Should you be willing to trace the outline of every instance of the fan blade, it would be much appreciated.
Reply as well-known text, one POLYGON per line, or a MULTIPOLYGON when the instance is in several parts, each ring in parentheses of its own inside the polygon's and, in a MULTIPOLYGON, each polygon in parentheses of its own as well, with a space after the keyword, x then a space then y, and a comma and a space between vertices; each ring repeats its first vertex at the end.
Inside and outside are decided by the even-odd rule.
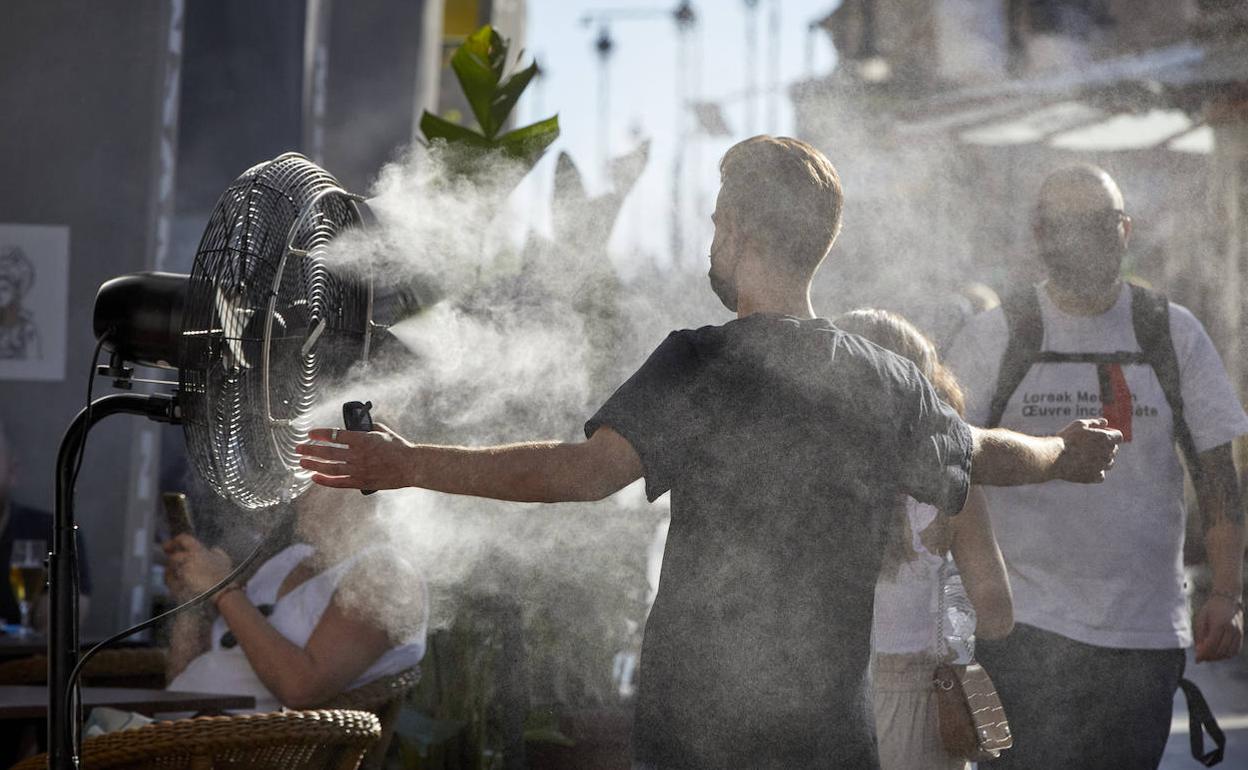
POLYGON ((242 336, 252 315, 256 312, 251 308, 241 307, 233 303, 218 286, 215 291, 215 308, 222 327, 225 348, 223 352, 227 368, 251 369, 251 365, 248 361, 243 349, 242 336))
POLYGON ((300 351, 301 357, 305 358, 309 355, 326 328, 327 324, 326 320, 323 316, 317 322, 315 326, 311 331, 302 346, 300 351))

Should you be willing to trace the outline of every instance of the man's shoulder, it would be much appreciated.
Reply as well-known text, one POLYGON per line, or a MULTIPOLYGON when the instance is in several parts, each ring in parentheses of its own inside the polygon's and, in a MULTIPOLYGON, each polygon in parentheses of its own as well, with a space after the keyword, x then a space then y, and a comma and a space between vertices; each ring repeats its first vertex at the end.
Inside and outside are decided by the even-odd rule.
POLYGON ((696 328, 684 328, 671 331, 655 349, 651 356, 652 360, 673 363, 688 361, 709 350, 722 346, 725 335, 725 326, 708 325, 696 328))
POLYGON ((725 335, 731 323, 730 324, 714 325, 706 325, 694 328, 685 328, 673 330, 665 340, 664 345, 669 343, 695 346, 722 339, 725 335))
POLYGON ((1185 306, 1173 301, 1168 301, 1168 312, 1171 335, 1177 341, 1195 336, 1202 336, 1208 333, 1203 324, 1195 314, 1185 306))
POLYGON ((835 347, 837 356, 843 359, 847 358, 861 365, 870 366, 894 379, 910 380, 919 369, 912 361, 859 335, 838 329, 832 329, 833 335, 827 339, 829 344, 835 347))

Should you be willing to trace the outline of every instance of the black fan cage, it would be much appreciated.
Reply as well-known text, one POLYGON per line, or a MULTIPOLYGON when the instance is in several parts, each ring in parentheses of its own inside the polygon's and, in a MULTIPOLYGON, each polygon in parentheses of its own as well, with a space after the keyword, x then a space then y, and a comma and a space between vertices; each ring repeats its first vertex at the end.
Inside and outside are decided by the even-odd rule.
POLYGON ((326 389, 345 376, 355 363, 368 356, 371 303, 371 284, 340 270, 331 272, 325 258, 330 241, 343 230, 361 225, 361 206, 331 175, 301 155, 290 153, 249 169, 226 190, 214 208, 194 260, 184 316, 180 361, 180 398, 188 450, 199 474, 219 494, 245 509, 260 509, 293 499, 307 488, 311 477, 299 468, 294 446, 308 436, 310 413, 326 389))

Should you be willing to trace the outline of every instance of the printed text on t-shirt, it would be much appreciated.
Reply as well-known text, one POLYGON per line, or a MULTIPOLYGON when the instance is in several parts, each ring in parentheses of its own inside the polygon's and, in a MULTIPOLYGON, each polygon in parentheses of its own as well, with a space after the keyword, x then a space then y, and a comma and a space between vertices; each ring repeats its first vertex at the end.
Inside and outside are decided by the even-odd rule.
MULTIPOLYGON (((1088 390, 1070 391, 1026 392, 1022 394, 1021 416, 1025 418, 1060 417, 1071 419, 1083 419, 1098 418, 1102 416, 1102 407, 1099 392, 1088 390)), ((1140 403, 1137 394, 1132 394, 1132 416, 1137 418, 1159 417, 1159 411, 1155 406, 1140 403)))

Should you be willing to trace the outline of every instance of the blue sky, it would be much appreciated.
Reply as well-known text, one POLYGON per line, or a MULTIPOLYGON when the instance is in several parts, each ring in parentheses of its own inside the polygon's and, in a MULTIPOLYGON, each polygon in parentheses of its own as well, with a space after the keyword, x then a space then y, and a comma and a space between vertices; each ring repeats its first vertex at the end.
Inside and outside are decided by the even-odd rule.
MULTIPOLYGON (((525 43, 528 54, 537 58, 546 75, 531 89, 518 109, 523 123, 559 113, 562 136, 534 174, 534 196, 546 195, 558 150, 568 150, 581 170, 592 193, 603 190, 604 181, 599 171, 599 64, 594 45, 600 27, 581 23, 584 15, 616 8, 632 13, 651 9, 660 12, 652 18, 619 18, 608 23, 615 43, 609 74, 609 145, 613 155, 623 154, 644 137, 652 141, 650 163, 622 212, 612 243, 615 259, 627 271, 638 267, 636 252, 651 254, 665 267, 671 260, 669 230, 677 120, 676 100, 677 36, 675 24, 666 12, 677 6, 676 0, 528 0, 528 26, 525 43)), ((678 260, 682 266, 702 270, 710 236, 709 219, 718 182, 715 163, 730 144, 753 133, 790 133, 793 125, 785 86, 811 73, 825 73, 835 58, 825 34, 808 35, 809 22, 824 16, 839 3, 835 0, 758 0, 755 15, 758 24, 756 70, 759 91, 764 91, 771 80, 770 33, 773 11, 779 10, 778 71, 781 93, 772 102, 764 92, 757 99, 753 132, 747 132, 746 67, 747 3, 743 0, 702 0, 693 2, 699 20, 687 48, 691 76, 700 70, 694 98, 722 103, 732 137, 695 136, 686 144, 688 222, 698 230, 688 238, 686 252, 678 260)))

